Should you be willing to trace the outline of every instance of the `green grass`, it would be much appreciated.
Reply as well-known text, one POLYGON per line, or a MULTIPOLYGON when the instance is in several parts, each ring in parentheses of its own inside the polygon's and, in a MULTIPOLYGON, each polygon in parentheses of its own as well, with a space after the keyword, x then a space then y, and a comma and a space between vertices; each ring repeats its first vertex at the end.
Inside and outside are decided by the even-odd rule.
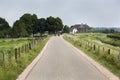
POLYGON ((1 51, 6 50, 13 49, 17 47, 19 47, 27 43, 32 41, 34 39, 30 38, 19 38, 17 39, 0 39, 0 51, 3 50, 1 51))
MULTIPOLYGON (((102 51, 94 51, 88 48, 86 48, 86 46, 83 45, 81 47, 79 42, 83 39, 83 40, 87 40, 87 38, 90 40, 90 38, 91 38, 91 40, 92 40, 92 38, 94 39, 93 37, 92 38, 91 37, 89 38, 89 37, 85 37, 83 35, 86 35, 86 34, 79 34, 79 35, 64 35, 64 39, 71 43, 74 46, 81 50, 89 56, 92 57, 94 60, 98 61, 99 63, 108 68, 109 70, 119 77, 120 77, 120 60, 117 59, 117 57, 115 55, 111 54, 111 55, 102 54, 105 53, 105 52, 102 51), (78 36, 82 38, 78 38, 78 36), (79 36, 82 35, 82 36, 79 36), (70 37, 72 37, 70 38, 70 37), (72 39, 71 39, 72 38, 72 39)), ((96 34, 93 34, 96 35, 96 34)), ((102 35, 102 34, 101 34, 102 35)), ((89 35, 90 36, 90 35, 89 35)), ((91 41, 92 42, 92 41, 91 41)), ((105 45, 105 44, 104 45, 105 45)))
POLYGON ((26 65, 29 65, 32 61, 40 52, 45 45, 47 41, 48 41, 50 37, 47 37, 47 38, 43 40, 32 48, 33 49, 28 52, 30 53, 22 53, 21 56, 17 61, 18 62, 13 61, 15 62, 5 64, 4 66, 0 67, 0 80, 16 80, 16 79, 21 72, 28 66, 26 65))
POLYGON ((120 51, 120 45, 119 47, 120 41, 120 40, 112 39, 107 37, 108 34, 98 33, 86 33, 82 34, 79 34, 75 36, 79 38, 80 38, 80 39, 94 43, 99 44, 99 45, 108 47, 114 50, 120 51), (117 45, 114 45, 115 44, 117 45))

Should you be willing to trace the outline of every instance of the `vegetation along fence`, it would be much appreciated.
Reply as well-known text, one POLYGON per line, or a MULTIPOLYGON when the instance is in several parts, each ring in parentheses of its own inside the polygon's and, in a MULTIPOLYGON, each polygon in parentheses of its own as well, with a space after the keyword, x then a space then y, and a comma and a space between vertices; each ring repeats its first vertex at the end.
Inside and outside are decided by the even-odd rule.
POLYGON ((0 53, 0 66, 2 66, 8 63, 12 63, 17 62, 17 61, 22 55, 23 54, 28 54, 29 56, 29 51, 36 45, 41 42, 42 38, 43 39, 45 38, 44 37, 37 39, 33 39, 33 40, 22 45, 18 47, 9 49, 5 50, 7 49, 2 50, 1 48, 0 53))
POLYGON ((89 51, 95 54, 96 56, 97 54, 100 59, 104 59, 108 61, 110 63, 114 65, 116 65, 120 70, 120 51, 116 50, 114 50, 105 46, 90 42, 91 41, 88 41, 80 39, 76 39, 76 38, 72 36, 67 36, 67 35, 64 37, 75 45, 79 46, 87 50, 88 51, 89 51))

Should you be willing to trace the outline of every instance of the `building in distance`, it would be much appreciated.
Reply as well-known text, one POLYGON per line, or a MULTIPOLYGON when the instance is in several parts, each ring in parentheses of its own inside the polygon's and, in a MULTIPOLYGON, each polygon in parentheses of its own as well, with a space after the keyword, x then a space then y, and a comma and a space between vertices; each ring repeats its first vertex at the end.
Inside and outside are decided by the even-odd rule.
POLYGON ((82 24, 76 24, 72 26, 71 25, 70 32, 71 33, 73 34, 78 33, 85 33, 89 31, 90 31, 91 28, 89 28, 91 27, 86 24, 80 23, 82 24))

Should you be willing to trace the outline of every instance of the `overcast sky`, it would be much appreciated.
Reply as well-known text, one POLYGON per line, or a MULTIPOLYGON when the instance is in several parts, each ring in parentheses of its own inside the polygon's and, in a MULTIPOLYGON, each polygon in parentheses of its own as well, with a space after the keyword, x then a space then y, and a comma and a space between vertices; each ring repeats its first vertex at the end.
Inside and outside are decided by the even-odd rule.
POLYGON ((0 17, 2 17, 6 19, 9 23, 12 26, 15 21, 24 14, 27 13, 36 14, 39 18, 43 17, 45 18, 51 16, 56 17, 60 17, 65 25, 69 25, 70 26, 75 24, 86 23, 91 26, 96 27, 120 27, 120 0, 0 0, 0 17))

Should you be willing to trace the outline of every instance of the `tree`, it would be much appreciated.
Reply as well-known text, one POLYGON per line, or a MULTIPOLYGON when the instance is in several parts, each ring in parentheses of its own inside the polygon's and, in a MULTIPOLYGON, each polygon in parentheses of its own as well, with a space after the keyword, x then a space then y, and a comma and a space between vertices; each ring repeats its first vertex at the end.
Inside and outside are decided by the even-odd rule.
POLYGON ((8 23, 5 19, 0 17, 0 37, 3 38, 10 36, 9 35, 10 27, 8 23))
POLYGON ((69 28, 66 24, 63 29, 63 33, 69 33, 70 31, 70 26, 69 28))
POLYGON ((31 35, 33 32, 32 28, 33 30, 32 25, 33 27, 33 19, 32 21, 33 16, 31 14, 27 13, 23 15, 20 19, 20 21, 24 23, 25 24, 25 28, 28 34, 31 35))
POLYGON ((24 37, 28 36, 28 34, 25 28, 25 25, 22 21, 18 20, 14 23, 12 30, 12 37, 16 37, 16 38, 20 37, 24 37))
POLYGON ((39 32, 37 30, 38 23, 38 19, 36 14, 33 14, 32 17, 32 29, 33 33, 32 31, 33 35, 39 32))
POLYGON ((47 27, 49 32, 51 33, 55 33, 62 30, 63 29, 63 25, 62 21, 59 17, 55 18, 51 16, 47 18, 46 21, 47 27))
POLYGON ((58 17, 56 18, 55 19, 55 24, 57 27, 56 26, 56 31, 61 31, 63 28, 63 24, 62 20, 58 17))
POLYGON ((16 20, 16 21, 11 29, 10 27, 6 20, 2 18, 0 18, 0 37, 5 37, 9 36, 14 37, 27 37, 31 35, 32 34, 40 33, 41 35, 46 31, 48 31, 50 33, 56 33, 63 30, 63 24, 62 20, 58 17, 55 17, 57 18, 51 16, 47 18, 48 19, 42 18, 38 19, 36 14, 30 15, 32 14, 26 13, 25 14, 21 16, 19 20, 16 20))
POLYGON ((38 24, 37 28, 39 33, 42 35, 45 31, 46 24, 46 20, 43 18, 42 18, 38 20, 38 24))

